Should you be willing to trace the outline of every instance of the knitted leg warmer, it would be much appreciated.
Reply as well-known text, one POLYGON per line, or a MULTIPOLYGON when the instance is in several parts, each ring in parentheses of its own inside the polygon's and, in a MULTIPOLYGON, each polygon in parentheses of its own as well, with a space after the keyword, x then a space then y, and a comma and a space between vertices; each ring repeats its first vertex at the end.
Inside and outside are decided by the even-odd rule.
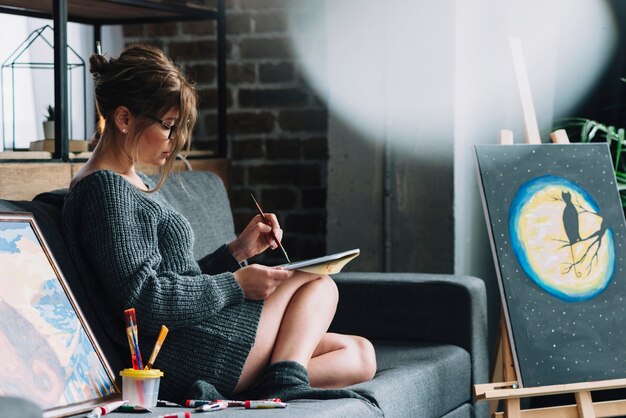
POLYGON ((298 362, 292 361, 281 361, 270 365, 265 369, 260 379, 256 392, 257 399, 274 398, 279 398, 283 401, 288 401, 296 399, 324 399, 355 398, 370 402, 354 391, 346 389, 321 389, 313 388, 309 385, 308 372, 306 368, 298 362))
POLYGON ((201 380, 197 380, 190 388, 187 394, 187 399, 200 400, 208 400, 213 401, 219 399, 224 399, 224 396, 221 395, 213 385, 205 381, 201 380))

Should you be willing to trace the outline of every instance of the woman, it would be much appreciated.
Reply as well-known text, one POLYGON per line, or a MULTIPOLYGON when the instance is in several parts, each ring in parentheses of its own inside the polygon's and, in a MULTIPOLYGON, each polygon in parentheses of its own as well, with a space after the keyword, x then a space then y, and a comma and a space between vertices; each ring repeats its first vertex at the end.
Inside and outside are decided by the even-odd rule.
POLYGON ((161 397, 181 401, 194 381, 202 381, 214 386, 221 395, 230 396, 246 391, 259 397, 312 398, 354 396, 351 391, 316 391, 308 387, 336 388, 367 380, 375 374, 376 364, 372 345, 361 337, 326 333, 334 314, 338 297, 335 283, 328 277, 254 264, 240 267, 244 260, 278 244, 272 237, 272 232, 280 240, 283 234, 275 215, 267 214, 271 225, 264 224, 260 216, 254 217, 238 238, 198 261, 192 256, 193 236, 189 223, 166 203, 158 192, 169 172, 176 156, 189 141, 196 118, 196 93, 179 69, 156 48, 136 44, 125 50, 118 59, 107 60, 101 54, 90 57, 90 70, 94 77, 100 137, 92 156, 72 180, 63 213, 64 228, 69 248, 89 296, 110 336, 118 343, 120 351, 129 357, 124 325, 123 310, 134 306, 138 316, 141 352, 148 353, 162 324, 166 324, 171 331, 155 365, 166 373, 161 385, 161 397), (134 169, 137 162, 163 167, 163 175, 156 186, 134 169))

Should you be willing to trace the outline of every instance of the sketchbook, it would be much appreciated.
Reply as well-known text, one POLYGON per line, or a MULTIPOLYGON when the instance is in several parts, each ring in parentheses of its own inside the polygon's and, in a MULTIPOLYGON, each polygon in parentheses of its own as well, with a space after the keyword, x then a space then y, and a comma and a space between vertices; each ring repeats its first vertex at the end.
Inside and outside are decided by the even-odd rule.
POLYGON ((316 274, 327 274, 329 275, 339 273, 345 265, 360 254, 360 249, 353 249, 351 250, 325 256, 286 264, 279 266, 289 270, 298 270, 316 274))

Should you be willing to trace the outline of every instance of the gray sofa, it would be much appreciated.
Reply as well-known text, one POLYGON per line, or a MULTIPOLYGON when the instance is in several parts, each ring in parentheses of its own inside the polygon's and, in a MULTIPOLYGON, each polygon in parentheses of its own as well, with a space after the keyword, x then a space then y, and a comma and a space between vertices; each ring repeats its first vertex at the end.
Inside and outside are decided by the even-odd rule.
MULTIPOLYGON (((340 303, 331 331, 362 335, 373 341, 376 348, 378 367, 375 379, 351 387, 374 402, 370 403, 353 399, 292 401, 285 410, 251 412, 239 409, 229 409, 218 412, 222 418, 247 414, 289 417, 448 417, 486 417, 488 404, 473 402, 472 384, 488 382, 486 303, 485 287, 481 279, 465 276, 406 273, 344 273, 333 276, 340 290, 340 303)), ((199 258, 234 237, 234 227, 227 194, 218 176, 207 172, 185 172, 172 175, 162 191, 167 200, 190 220, 196 236, 195 256, 199 258)), ((62 236, 60 219, 63 191, 41 194, 33 202, 0 200, 0 211, 24 211, 33 213, 74 295, 115 373, 126 365, 125 353, 118 353, 102 331, 77 278, 77 274, 68 256, 62 236)), ((18 399, 0 398, 0 417, 14 415, 15 408, 29 408, 18 399)), ((155 408, 152 416, 187 410, 179 408, 155 408)), ((137 415, 113 413, 112 418, 137 415)))

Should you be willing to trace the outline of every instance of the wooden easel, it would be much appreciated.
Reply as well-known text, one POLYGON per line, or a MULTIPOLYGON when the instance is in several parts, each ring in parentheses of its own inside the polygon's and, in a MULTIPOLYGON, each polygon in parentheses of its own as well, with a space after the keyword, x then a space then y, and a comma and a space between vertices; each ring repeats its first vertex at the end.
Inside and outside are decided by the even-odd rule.
MULTIPOLYGON (((496 412, 492 410, 492 417, 517 418, 594 418, 622 416, 626 415, 626 400, 619 400, 599 402, 593 402, 591 395, 592 391, 626 388, 626 378, 601 381, 576 383, 527 388, 521 387, 514 365, 507 326, 503 314, 500 321, 499 351, 498 356, 501 366, 501 370, 494 370, 492 380, 501 373, 502 382, 496 383, 474 385, 475 400, 484 400, 496 402, 502 400, 504 404, 504 412, 496 412), (546 408, 521 409, 521 399, 536 396, 556 395, 557 394, 574 394, 577 404, 548 407, 546 408)), ((550 134, 551 142, 564 144, 569 142, 566 132, 561 129, 550 134)), ((501 130, 499 142, 504 145, 513 143, 513 135, 511 131, 501 130)), ((525 143, 541 143, 534 135, 528 135, 528 130, 525 143)))
POLYGON ((504 406, 504 412, 493 412, 492 417, 517 418, 594 418, 622 416, 626 415, 626 400, 618 400, 598 402, 592 402, 591 391, 615 389, 626 387, 626 379, 617 379, 601 381, 576 383, 527 388, 520 387, 514 367, 512 354, 505 322, 502 317, 501 322, 500 348, 503 382, 495 383, 474 385, 475 400, 497 401, 502 399, 504 406), (521 409, 520 404, 521 399, 536 396, 556 395, 557 394, 574 394, 577 404, 556 406, 543 408, 521 409))
MULTIPOLYGON (((626 388, 626 379, 618 379, 527 388, 521 387, 514 365, 506 321, 503 312, 500 322, 499 351, 498 356, 501 366, 501 370, 494 370, 492 381, 500 372, 503 382, 474 385, 475 399, 491 401, 495 404, 502 399, 504 406, 504 412, 497 412, 493 409, 492 417, 518 418, 592 418, 626 416, 626 399, 598 402, 593 402, 591 392, 596 391, 622 388, 626 388), (576 405, 563 405, 544 408, 521 409, 521 399, 536 396, 556 395, 557 394, 575 394, 576 405)), ((541 141, 519 38, 511 38, 510 43, 524 117, 525 133, 525 143, 540 144, 541 141)), ((552 143, 567 144, 569 140, 564 130, 558 130, 550 134, 552 143)), ((509 130, 500 130, 499 143, 503 145, 513 144, 513 132, 509 130)))

